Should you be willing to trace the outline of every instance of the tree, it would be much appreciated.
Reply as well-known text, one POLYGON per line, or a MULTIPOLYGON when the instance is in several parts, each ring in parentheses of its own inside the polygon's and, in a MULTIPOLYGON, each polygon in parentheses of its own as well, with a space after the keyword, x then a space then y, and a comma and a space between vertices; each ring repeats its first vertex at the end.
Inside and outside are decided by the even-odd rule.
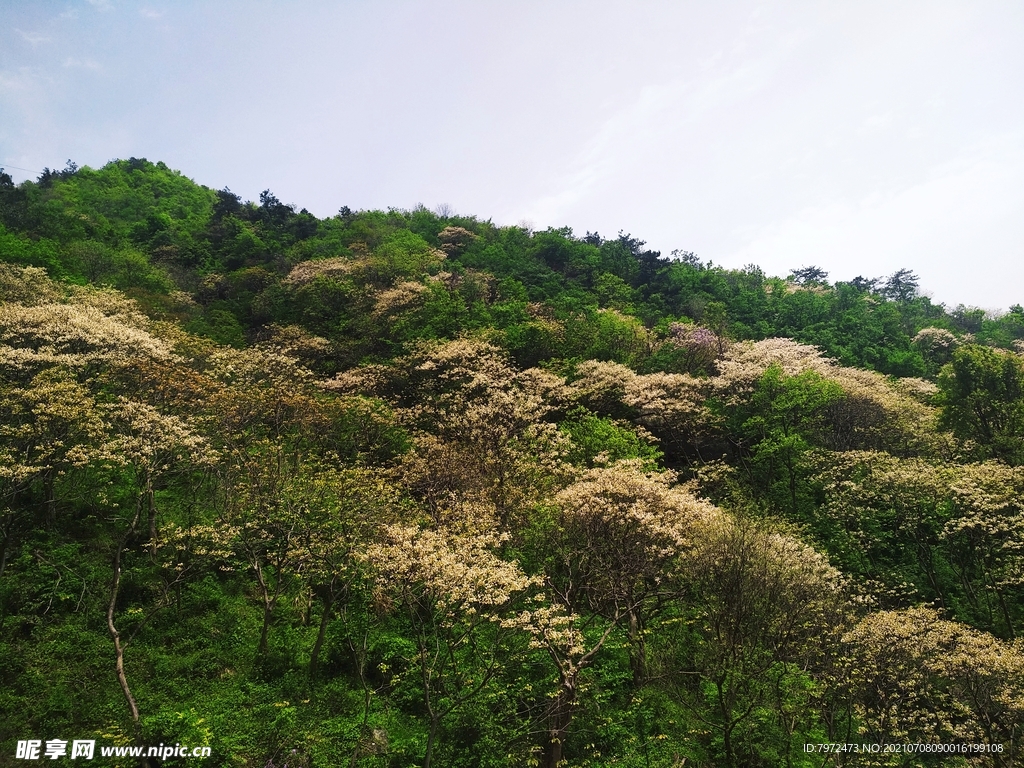
POLYGON ((809 266, 791 270, 791 278, 796 282, 800 284, 818 285, 824 283, 829 273, 826 271, 816 266, 809 266))
POLYGON ((615 634, 625 632, 634 690, 640 690, 648 678, 646 640, 653 621, 675 593, 679 567, 699 529, 721 514, 715 507, 670 484, 670 475, 644 471, 641 462, 632 461, 590 470, 554 497, 559 514, 535 532, 537 554, 546 564, 550 603, 521 618, 520 624, 547 653, 558 676, 558 688, 549 705, 543 766, 554 768, 562 764, 587 674, 615 634))
POLYGON ((959 466, 949 486, 951 514, 943 527, 941 536, 947 556, 962 585, 963 605, 955 612, 956 617, 1012 640, 1017 636, 1016 625, 1020 618, 1021 590, 1024 585, 1024 507, 1020 502, 1024 491, 1024 467, 1010 467, 998 460, 959 466))
POLYGON ((699 270, 704 268, 704 266, 695 252, 678 249, 671 250, 671 256, 673 260, 699 270))
POLYGON ((509 641, 517 634, 517 621, 529 592, 540 580, 527 576, 517 564, 504 561, 492 552, 506 537, 488 533, 466 533, 424 529, 408 526, 387 526, 381 541, 368 549, 367 558, 376 571, 382 601, 403 612, 412 630, 416 654, 409 662, 414 667, 428 721, 428 731, 423 768, 431 767, 439 729, 444 719, 470 701, 483 695, 502 664, 511 663, 509 641))
POLYGON ((242 210, 242 204, 241 197, 233 192, 227 187, 216 192, 217 199, 213 209, 214 220, 219 220, 229 215, 236 216, 240 214, 242 210))
POLYGON ((815 490, 823 489, 824 502, 815 511, 812 524, 819 540, 825 541, 835 562, 876 601, 884 607, 897 607, 924 600, 934 601, 943 608, 955 603, 955 584, 948 578, 949 570, 941 556, 942 534, 948 515, 948 492, 951 470, 920 458, 898 458, 882 452, 851 451, 816 456, 816 472, 811 484, 815 490))
POLYGON ((940 367, 950 361, 953 351, 959 346, 960 342, 949 330, 933 327, 927 327, 920 330, 914 337, 912 341, 915 348, 921 353, 923 358, 932 366, 932 371, 936 371, 940 367))
POLYGON ((954 351, 951 362, 942 369, 938 382, 941 391, 942 425, 952 429, 960 438, 976 440, 984 454, 1000 458, 1012 464, 1024 463, 1024 359, 1012 353, 975 345, 964 345, 954 351))
MULTIPOLYGON (((112 574, 105 620, 115 649, 115 672, 130 711, 136 731, 136 741, 141 739, 139 707, 129 685, 124 666, 125 649, 146 621, 144 617, 126 638, 116 624, 126 550, 138 539, 140 522, 147 517, 151 556, 156 554, 157 507, 155 497, 156 481, 166 475, 212 466, 218 457, 206 440, 195 432, 188 423, 174 416, 164 415, 146 404, 122 398, 109 408, 114 435, 104 447, 112 461, 120 465, 128 472, 129 488, 134 499, 127 510, 114 508, 112 516, 114 541, 111 566, 112 574)), ((165 588, 154 610, 167 605, 169 588, 165 588)))
POLYGON ((52 170, 48 167, 44 167, 42 174, 38 177, 37 182, 40 187, 46 188, 52 185, 55 180, 66 180, 74 176, 79 171, 79 165, 68 158, 65 169, 60 171, 52 170))
POLYGON ((683 704, 716 738, 709 746, 716 764, 726 766, 789 763, 806 738, 796 738, 799 729, 815 730, 813 674, 819 670, 840 625, 842 598, 839 573, 816 551, 794 538, 757 523, 719 515, 696 535, 679 575, 683 585, 678 604, 684 620, 673 627, 677 644, 674 649, 667 631, 657 656, 668 669, 659 669, 683 704), (766 717, 771 725, 753 724, 766 717))
MULTIPOLYGON (((0 388, 0 455, 3 468, 0 472, 4 489, 0 496, 4 508, 13 503, 16 496, 38 480, 43 485, 46 525, 53 526, 56 521, 56 483, 59 478, 74 469, 83 467, 108 454, 100 447, 106 434, 107 426, 92 394, 65 369, 54 367, 41 371, 23 388, 15 386, 0 388)), ((13 520, 5 516, 5 535, 3 556, 0 560, 0 574, 6 561, 7 547, 13 520)))
POLYGON ((711 373, 715 361, 723 353, 726 343, 724 339, 709 329, 704 327, 679 323, 671 323, 669 327, 669 335, 665 345, 674 348, 684 370, 672 372, 683 372, 697 375, 711 373))
POLYGON ((260 635, 255 655, 257 663, 265 662, 269 646, 269 631, 278 602, 294 586, 312 552, 300 546, 309 501, 317 502, 306 495, 309 490, 303 466, 297 466, 281 443, 263 440, 232 455, 223 483, 226 501, 222 518, 211 532, 214 546, 233 552, 253 576, 262 618, 260 635))
POLYGON ((553 409, 544 399, 545 378, 515 371, 496 347, 464 339, 451 342, 422 345, 417 352, 401 361, 405 374, 396 378, 404 388, 401 401, 414 396, 419 404, 401 412, 413 433, 412 449, 403 459, 404 483, 415 492, 436 521, 464 501, 485 501, 506 527, 519 517, 532 502, 540 498, 570 470, 561 458, 568 446, 568 438, 543 417, 553 409))
POLYGON ((874 292, 881 278, 868 278, 858 275, 850 281, 850 284, 859 291, 867 293, 874 292))
POLYGON ((259 215, 260 219, 269 225, 279 227, 285 225, 291 217, 296 216, 294 206, 282 203, 268 188, 261 193, 259 198, 260 202, 259 215))
MULTIPOLYGON (((1024 711, 1020 692, 1024 683, 1024 661, 1019 648, 955 622, 942 619, 937 612, 926 607, 869 614, 843 638, 849 650, 845 684, 853 695, 857 714, 864 730, 862 741, 1000 744, 1000 751, 990 752, 984 764, 996 766, 1014 766, 1019 756, 1019 733, 1024 711)), ((934 765, 948 764, 948 757, 935 757, 934 765)))
POLYGON ((968 307, 960 303, 958 306, 949 313, 950 318, 961 331, 974 334, 981 332, 986 318, 986 310, 975 307, 968 307))
POLYGON ((463 227, 457 226, 447 226, 437 234, 437 238, 440 248, 450 257, 458 257, 478 239, 476 235, 463 227))
POLYGON ((301 479, 296 490, 305 503, 298 531, 298 557, 302 562, 301 577, 321 604, 321 614, 315 641, 310 653, 309 672, 311 680, 315 680, 328 625, 338 602, 347 600, 358 583, 364 578, 361 555, 376 539, 376 535, 381 526, 389 524, 396 515, 398 492, 376 473, 363 469, 338 470, 327 466, 310 467, 301 479))
POLYGON ((770 492, 777 478, 782 475, 785 479, 790 512, 795 517, 798 511, 798 477, 801 458, 813 445, 821 443, 821 434, 826 425, 825 416, 827 408, 843 397, 842 388, 811 370, 792 376, 785 375, 780 365, 774 364, 765 371, 747 403, 738 409, 728 431, 742 440, 739 446, 755 486, 770 492))
POLYGON ((623 623, 627 626, 634 685, 641 686, 646 677, 644 635, 655 608, 672 591, 672 578, 696 531, 721 513, 711 505, 671 485, 671 475, 646 471, 641 460, 630 460, 590 470, 554 497, 561 511, 555 529, 547 535, 553 558, 549 580, 560 602, 569 612, 601 616, 612 626, 623 623))
POLYGON ((609 465, 622 460, 638 459, 647 467, 654 469, 663 454, 653 445, 654 439, 642 428, 637 428, 626 422, 620 422, 607 418, 598 417, 581 406, 567 414, 568 418, 560 423, 559 430, 571 438, 573 446, 567 457, 569 461, 592 468, 596 466, 609 465))
POLYGON ((888 276, 885 283, 880 292, 885 296, 900 303, 907 303, 916 295, 919 284, 919 277, 909 269, 903 268, 888 276))

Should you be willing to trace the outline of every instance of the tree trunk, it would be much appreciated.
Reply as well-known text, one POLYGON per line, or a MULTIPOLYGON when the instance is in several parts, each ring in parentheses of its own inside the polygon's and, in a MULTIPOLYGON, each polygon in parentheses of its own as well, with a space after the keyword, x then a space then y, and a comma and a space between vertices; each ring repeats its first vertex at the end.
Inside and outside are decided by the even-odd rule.
MULTIPOLYGON (((366 665, 368 649, 368 631, 364 631, 360 645, 357 647, 350 634, 347 641, 353 656, 363 693, 363 715, 359 731, 363 739, 372 732, 369 726, 369 717, 373 692, 366 678, 366 665)), ((361 739, 357 744, 350 761, 350 768, 355 768, 361 754, 361 739)), ((347 622, 347 617, 342 617, 347 622)))
POLYGON ((564 750, 564 742, 567 736, 572 717, 576 694, 574 682, 569 681, 564 683, 555 701, 549 732, 549 739, 546 749, 544 764, 545 768, 558 768, 562 765, 564 750))
POLYGON ((723 749, 725 761, 724 765, 730 768, 734 766, 732 738, 732 734, 735 723, 733 717, 732 707, 731 697, 726 697, 724 679, 715 680, 720 713, 722 718, 723 749))
POLYGON ((263 618, 260 639, 258 645, 256 659, 257 663, 265 657, 268 651, 268 641, 269 627, 272 617, 273 610, 276 604, 276 594, 272 594, 269 585, 264 577, 260 561, 255 558, 251 561, 263 602, 263 618))
POLYGON ((266 655, 268 651, 268 638, 269 626, 272 614, 272 605, 269 601, 264 599, 263 619, 260 638, 257 651, 257 660, 263 659, 266 655))
POLYGON ((430 768, 435 741, 439 723, 439 716, 432 713, 430 724, 423 768, 430 768))
POLYGON ((315 679, 318 669, 318 662, 325 636, 333 605, 333 599, 326 599, 324 603, 323 609, 316 640, 311 652, 309 670, 309 676, 311 680, 315 679))
POLYGON ((1006 603, 1003 596, 1002 592, 997 589, 996 594, 1005 620, 1010 641, 1014 641, 1016 638, 1012 620, 1006 603))
POLYGON ((643 685, 646 675, 646 654, 642 628, 639 614, 634 610, 629 611, 629 636, 630 642, 629 655, 634 687, 638 689, 643 685))
POLYGON ((43 481, 45 497, 46 523, 48 528, 53 528, 56 523, 55 484, 55 470, 50 469, 45 472, 43 481))
POLYGON ((156 514, 156 510, 153 486, 152 485, 152 478, 147 472, 146 479, 146 488, 145 492, 147 501, 148 511, 148 528, 150 544, 150 551, 152 555, 156 554, 157 535, 156 514))
POLYGON ((3 542, 2 551, 0 551, 0 577, 1 579, 5 571, 9 555, 9 551, 10 535, 4 535, 3 542))
POLYGON ((108 605, 107 616, 108 629, 114 644, 116 660, 115 670, 117 678, 129 707, 135 730, 135 738, 138 743, 140 739, 140 716, 138 706, 129 686, 124 669, 124 648, 114 621, 114 616, 119 589, 121 570, 121 558, 124 548, 125 540, 119 543, 115 552, 113 574, 108 605))

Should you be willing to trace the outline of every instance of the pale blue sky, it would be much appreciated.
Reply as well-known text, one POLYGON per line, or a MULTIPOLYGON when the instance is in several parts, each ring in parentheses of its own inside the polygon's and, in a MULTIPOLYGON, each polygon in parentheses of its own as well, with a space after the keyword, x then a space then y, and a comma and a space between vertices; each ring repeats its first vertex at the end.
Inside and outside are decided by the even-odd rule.
POLYGON ((263 188, 325 217, 346 204, 355 209, 447 205, 505 225, 561 226, 613 236, 622 228, 666 253, 678 247, 729 267, 755 262, 774 275, 815 263, 839 280, 912 268, 934 300, 1000 309, 1024 300, 1024 8, 1021 2, 557 2, 161 2, 4 0, 0 6, 0 161, 18 181, 36 175, 12 168, 62 167, 68 158, 97 168, 112 158, 135 156, 164 161, 198 182, 255 199, 263 188))

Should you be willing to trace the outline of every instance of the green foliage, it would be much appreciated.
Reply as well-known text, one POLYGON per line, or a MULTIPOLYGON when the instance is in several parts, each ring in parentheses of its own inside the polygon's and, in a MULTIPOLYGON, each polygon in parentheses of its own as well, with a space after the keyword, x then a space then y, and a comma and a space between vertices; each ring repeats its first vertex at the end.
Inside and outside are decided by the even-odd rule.
POLYGON ((212 339, 218 343, 238 347, 243 346, 245 340, 244 329, 234 314, 227 310, 209 307, 202 315, 185 324, 184 328, 188 331, 212 339))
POLYGON ((977 441, 984 455, 998 457, 1012 464, 1024 463, 1024 361, 1016 354, 974 345, 966 345, 955 351, 951 362, 942 371, 938 381, 942 394, 943 422, 959 436, 977 441))
MULTIPOLYGON (((506 227, 441 210, 351 211, 322 220, 264 190, 256 203, 203 187, 161 164, 133 158, 96 170, 70 165, 18 186, 0 169, 0 709, 5 756, 20 738, 96 738, 101 744, 173 743, 210 745, 217 766, 489 766, 820 766, 802 744, 846 740, 851 733, 1005 744, 971 764, 1002 765, 1020 759, 1015 735, 1024 724, 1024 658, 1014 641, 1024 629, 1024 362, 1010 347, 1024 336, 1024 309, 1000 315, 930 304, 910 271, 830 285, 821 269, 804 266, 788 282, 751 267, 727 270, 680 251, 666 259, 635 237, 506 227)), ((869 764, 854 755, 836 755, 836 766, 869 764)))
POLYGON ((798 518, 800 510, 805 507, 800 496, 806 493, 802 479, 806 473, 803 466, 804 455, 813 447, 821 445, 826 427, 825 410, 843 397, 843 391, 836 383, 824 379, 812 370, 794 376, 786 375, 778 364, 769 367, 757 382, 751 397, 737 409, 727 409, 727 432, 739 438, 738 444, 743 452, 741 457, 748 469, 754 488, 770 497, 777 508, 787 508, 792 518, 798 518))
POLYGON ((69 274, 56 243, 47 239, 33 240, 23 235, 19 236, 0 225, 0 254, 5 262, 18 265, 42 267, 52 276, 58 279, 81 273, 74 270, 69 274))
POLYGON ((605 417, 599 417, 584 408, 577 408, 558 427, 572 439, 573 447, 567 457, 570 461, 589 467, 629 460, 638 459, 646 466, 654 469, 663 455, 651 442, 638 435, 636 431, 627 424, 605 417))

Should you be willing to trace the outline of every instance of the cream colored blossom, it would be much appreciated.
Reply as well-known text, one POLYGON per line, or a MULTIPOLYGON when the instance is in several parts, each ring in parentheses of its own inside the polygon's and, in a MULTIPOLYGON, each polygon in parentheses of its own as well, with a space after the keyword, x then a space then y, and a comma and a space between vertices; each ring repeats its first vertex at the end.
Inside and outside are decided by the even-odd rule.
MULTIPOLYGON (((931 608, 919 607, 901 611, 879 612, 868 616, 843 638, 850 650, 849 667, 842 686, 853 693, 863 736, 893 741, 995 743, 1011 740, 1024 716, 1024 657, 1019 646, 1004 643, 990 635, 944 619, 931 608)), ((989 765, 987 760, 977 759, 968 764, 989 765)))
POLYGON ((293 267, 286 278, 282 282, 287 285, 298 287, 309 283, 318 278, 336 278, 348 275, 357 268, 358 262, 352 258, 340 256, 301 262, 293 267))
POLYGON ((920 352, 925 359, 939 365, 946 363, 950 360, 954 351, 961 343, 949 330, 932 327, 927 327, 920 330, 914 337, 912 341, 913 346, 920 352))
POLYGON ((19 267, 15 265, 0 262, 0 301, 29 305, 53 302, 59 299, 59 292, 53 281, 49 279, 45 270, 37 267, 19 267))
MULTIPOLYGON (((426 597, 441 608, 445 615, 453 618, 458 613, 492 612, 508 604, 515 596, 540 583, 539 578, 527 576, 516 563, 503 560, 492 552, 504 541, 502 536, 492 533, 461 535, 409 526, 391 525, 382 530, 381 541, 368 547, 365 556, 377 571, 379 583, 383 588, 401 591, 422 588, 426 597)), ((500 621, 500 614, 494 612, 492 621, 500 621)))
POLYGON ((179 461, 194 466, 211 465, 218 460, 218 455, 206 439, 182 418, 161 413, 153 407, 145 403, 119 397, 117 401, 105 408, 112 423, 116 428, 115 434, 106 445, 112 457, 123 462, 135 465, 150 473, 157 474, 177 467, 179 461))
POLYGON ((74 303, 49 303, 27 306, 16 304, 0 304, 0 361, 11 369, 23 371, 54 364, 75 368, 119 358, 143 355, 164 360, 171 357, 170 346, 147 330, 148 322, 127 303, 106 301, 111 297, 104 294, 101 301, 91 301, 99 295, 85 292, 78 295, 74 303))
POLYGON ((711 394, 727 403, 740 404, 752 393, 758 381, 770 365, 776 365, 787 375, 793 376, 810 371, 840 386, 845 396, 829 404, 824 415, 829 425, 827 446, 837 450, 864 448, 882 448, 894 453, 938 454, 946 448, 946 442, 937 431, 937 410, 926 403, 920 395, 927 387, 918 386, 916 392, 910 383, 894 384, 880 373, 841 366, 826 358, 814 347, 785 339, 768 339, 760 342, 742 342, 732 345, 718 363, 719 373, 708 382, 711 394))
POLYGON ((439 232, 437 237, 442 251, 449 255, 455 255, 464 250, 474 241, 478 239, 477 235, 462 227, 456 226, 447 226, 439 232))
POLYGON ((591 360, 582 362, 577 366, 576 373, 569 386, 571 394, 596 412, 606 412, 613 411, 618 403, 622 403, 628 389, 637 379, 637 374, 629 368, 618 363, 591 360))
POLYGON ((381 320, 407 311, 422 304, 424 297, 428 290, 422 283, 410 281, 403 281, 390 288, 378 292, 373 296, 374 304, 371 314, 375 319, 381 320))
POLYGON ((308 362, 318 360, 330 353, 331 343, 325 338, 311 334, 300 326, 294 325, 283 326, 275 324, 271 324, 266 328, 265 335, 256 345, 260 348, 304 362, 308 362))

